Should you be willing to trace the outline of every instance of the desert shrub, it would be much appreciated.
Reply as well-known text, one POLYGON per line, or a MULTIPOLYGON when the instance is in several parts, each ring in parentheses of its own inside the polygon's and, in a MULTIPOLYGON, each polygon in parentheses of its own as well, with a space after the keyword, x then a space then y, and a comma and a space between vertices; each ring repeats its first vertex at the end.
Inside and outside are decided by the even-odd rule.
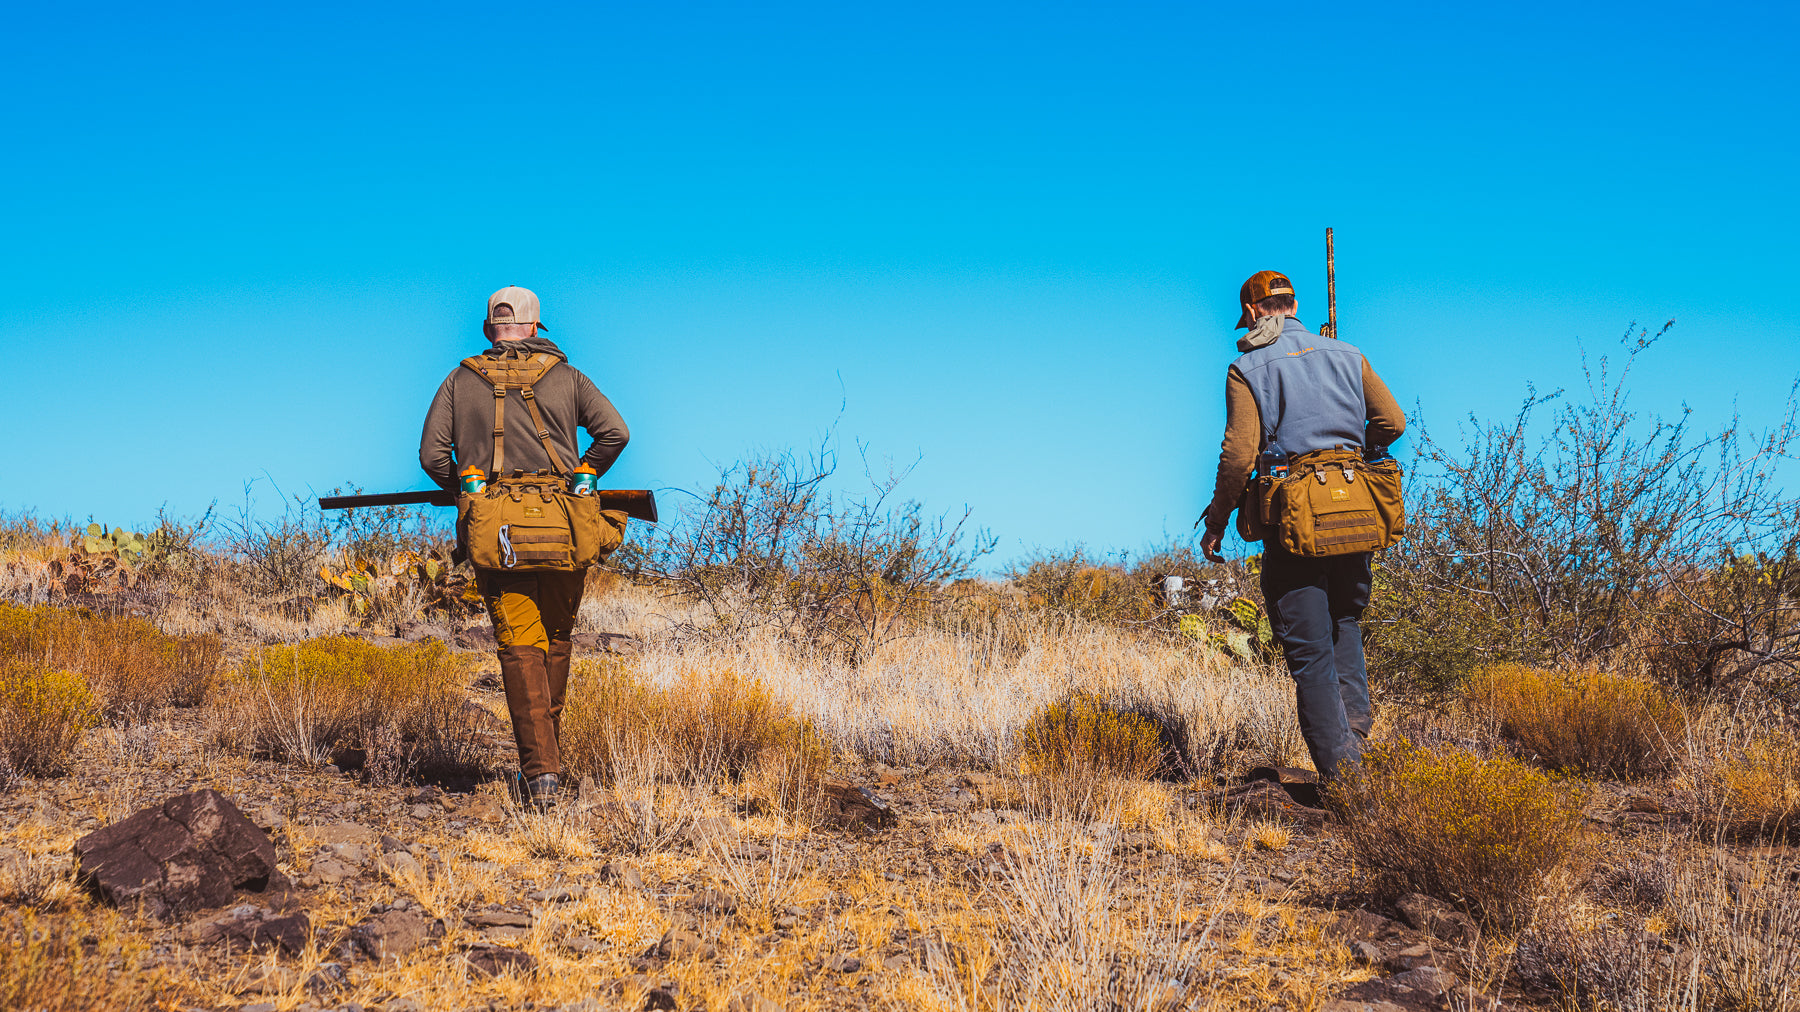
POLYGON ((435 639, 385 648, 352 637, 330 637, 253 650, 230 675, 215 708, 214 739, 246 751, 310 765, 333 760, 351 765, 374 764, 379 769, 468 765, 477 755, 480 715, 473 711, 463 688, 472 662, 435 639))
POLYGON ((1797 500, 1779 487, 1774 462, 1789 454, 1795 437, 1795 400, 1767 431, 1751 432, 1734 419, 1713 434, 1696 433, 1686 411, 1669 418, 1645 415, 1629 404, 1629 376, 1639 357, 1663 335, 1632 326, 1623 337, 1623 362, 1584 361, 1585 397, 1529 392, 1514 418, 1494 423, 1473 421, 1456 445, 1446 445, 1422 424, 1417 425, 1407 538, 1382 555, 1385 592, 1376 594, 1370 652, 1376 676, 1409 686, 1442 687, 1482 663, 1511 660, 1535 665, 1579 665, 1649 658, 1652 674, 1701 695, 1741 682, 1774 679, 1784 691, 1800 659, 1800 628, 1794 604, 1797 500))
POLYGON ((1779 731, 1763 731, 1704 767, 1699 778, 1704 803, 1703 814, 1728 835, 1739 838, 1800 839, 1800 741, 1779 731))
POLYGON ((754 630, 771 630, 794 640, 839 651, 854 661, 908 632, 951 583, 969 575, 977 561, 992 550, 996 540, 985 532, 967 530, 968 515, 928 517, 918 503, 896 499, 903 473, 871 481, 860 495, 829 490, 836 470, 835 454, 823 449, 807 457, 788 453, 761 456, 721 470, 714 488, 677 517, 627 544, 613 559, 614 566, 633 576, 651 579, 696 603, 708 623, 686 623, 679 632, 732 639, 754 630))
POLYGON ((1149 577, 1137 578, 1121 565, 1109 564, 1090 558, 1082 547, 1078 546, 1066 553, 1040 552, 1013 566, 1007 575, 1010 582, 1022 592, 1029 607, 1110 624, 1141 624, 1152 620, 1163 608, 1153 595, 1149 577))
POLYGON ((688 669, 668 688, 653 686, 633 663, 615 658, 576 662, 561 727, 564 770, 572 777, 591 776, 600 784, 611 785, 645 768, 663 770, 685 782, 738 781, 750 776, 771 787, 769 800, 793 815, 819 798, 817 786, 829 764, 830 750, 812 723, 776 697, 758 680, 743 678, 729 668, 688 669))
POLYGON ((1376 873, 1377 887, 1395 895, 1417 891, 1457 903, 1490 926, 1508 928, 1524 922, 1550 877, 1577 853, 1584 795, 1577 785, 1510 758, 1484 759, 1460 749, 1424 749, 1402 742, 1371 747, 1360 770, 1341 779, 1331 796, 1345 818, 1345 837, 1355 857, 1376 873))
POLYGON ((128 933, 115 914, 46 916, 29 911, 0 912, 0 1008, 46 1012, 111 1012, 151 1007, 157 995, 142 977, 146 945, 128 933))
POLYGON ((42 776, 67 773, 74 749, 83 732, 98 722, 99 706, 92 691, 82 676, 22 659, 0 659, 0 762, 18 772, 42 776))
POLYGON ((1089 768, 1128 778, 1141 779, 1155 774, 1162 765, 1162 741, 1157 724, 1146 716, 1115 705, 1101 696, 1086 692, 1074 692, 1037 710, 1019 732, 1019 746, 1026 768, 1037 773, 1055 774, 1076 767, 1089 768))
POLYGON ((1632 779, 1669 770, 1687 730, 1684 712, 1657 685, 1588 668, 1562 674, 1518 665, 1502 665, 1485 668, 1465 686, 1465 697, 1474 709, 1497 721, 1501 732, 1550 768, 1618 779, 1632 779))
POLYGON ((164 705, 196 705, 203 700, 218 670, 223 648, 217 636, 169 637, 145 619, 39 606, 28 608, 0 604, 0 657, 30 658, 52 666, 81 672, 94 692, 103 718, 116 721, 141 720, 164 705))
POLYGON ((1077 690, 1038 709, 1017 734, 1027 805, 1055 817, 1095 817, 1111 812, 1125 796, 1131 783, 1157 774, 1164 766, 1163 734, 1157 722, 1149 715, 1122 707, 1101 696, 1077 690))

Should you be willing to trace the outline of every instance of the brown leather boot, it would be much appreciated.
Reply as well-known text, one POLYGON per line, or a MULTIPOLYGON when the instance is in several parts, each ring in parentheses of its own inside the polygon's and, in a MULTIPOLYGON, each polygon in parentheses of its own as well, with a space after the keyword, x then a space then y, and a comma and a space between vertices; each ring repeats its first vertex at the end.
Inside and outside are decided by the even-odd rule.
POLYGON ((523 776, 528 779, 548 773, 560 773, 560 751, 551 709, 551 698, 546 651, 533 646, 514 646, 498 651, 501 673, 523 776))
POLYGON ((560 747, 560 719, 564 704, 572 659, 573 644, 570 640, 551 641, 548 649, 547 664, 547 678, 550 697, 550 718, 557 741, 560 747))

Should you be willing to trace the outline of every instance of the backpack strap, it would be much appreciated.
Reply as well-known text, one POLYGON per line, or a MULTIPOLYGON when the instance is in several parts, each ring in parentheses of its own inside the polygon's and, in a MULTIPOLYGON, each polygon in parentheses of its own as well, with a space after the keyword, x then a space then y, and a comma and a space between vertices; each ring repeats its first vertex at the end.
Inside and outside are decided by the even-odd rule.
POLYGON ((508 388, 519 388, 538 436, 557 474, 568 473, 549 438, 549 433, 536 403, 533 385, 561 361, 556 356, 541 352, 522 359, 510 352, 500 357, 482 355, 467 357, 461 363, 491 385, 494 391, 493 470, 496 477, 504 472, 504 408, 508 388))

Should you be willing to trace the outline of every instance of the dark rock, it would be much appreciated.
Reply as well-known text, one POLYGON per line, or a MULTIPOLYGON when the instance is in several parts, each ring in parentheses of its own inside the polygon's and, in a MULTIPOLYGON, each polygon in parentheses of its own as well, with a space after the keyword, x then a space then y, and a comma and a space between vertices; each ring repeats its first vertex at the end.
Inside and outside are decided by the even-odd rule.
POLYGON ((334 962, 320 963, 314 972, 307 978, 305 986, 309 992, 316 996, 331 995, 344 988, 348 982, 347 972, 342 964, 334 962))
POLYGON ((417 913, 409 910, 391 910, 363 920, 350 930, 350 943, 360 955, 378 962, 389 959, 397 960, 422 946, 431 935, 433 927, 442 928, 417 913))
POLYGON ((868 789, 838 778, 827 778, 821 783, 827 803, 827 819, 835 825, 853 828, 874 829, 892 826, 896 818, 891 806, 868 789))
POLYGON ((1401 897, 1395 904, 1407 923, 1417 930, 1454 944, 1466 944, 1475 941, 1480 936, 1480 929, 1470 917, 1439 900, 1415 893, 1401 897))
POLYGON ((1403 929, 1397 922, 1365 909, 1357 908, 1340 912, 1335 921, 1325 927, 1325 933, 1329 937, 1370 941, 1379 941, 1399 935, 1403 929))
POLYGON ((136 906, 149 916, 165 919, 196 910, 221 906, 230 901, 237 890, 261 891, 286 888, 288 883, 276 866, 275 848, 269 838, 219 792, 209 789, 175 797, 80 838, 74 846, 79 880, 102 901, 117 906, 136 906))
POLYGON ((310 920, 304 912, 280 915, 261 907, 246 904, 235 908, 226 914, 198 924, 191 931, 191 936, 196 943, 204 945, 219 944, 254 950, 277 948, 289 954, 296 954, 304 949, 311 934, 310 920))
POLYGON ((864 966, 861 959, 855 956, 842 954, 838 954, 828 957, 824 962, 825 968, 834 972, 846 974, 860 972, 864 966))
POLYGON ((561 944, 563 949, 574 954, 584 956, 603 951, 606 947, 599 942, 586 935, 570 935, 562 940, 561 944))
POLYGON ((529 954, 516 949, 501 947, 477 947, 467 952, 465 957, 470 966, 482 974, 496 976, 503 973, 528 974, 536 969, 536 959, 529 954))
POLYGON ((1384 962, 1381 950, 1370 942, 1356 940, 1349 943, 1347 947, 1353 959, 1359 963, 1370 966, 1379 966, 1384 962))
POLYGON ((643 1008, 647 1012, 654 1010, 668 1010, 672 1012, 677 1008, 676 995, 669 989, 664 987, 652 988, 645 993, 643 1008))

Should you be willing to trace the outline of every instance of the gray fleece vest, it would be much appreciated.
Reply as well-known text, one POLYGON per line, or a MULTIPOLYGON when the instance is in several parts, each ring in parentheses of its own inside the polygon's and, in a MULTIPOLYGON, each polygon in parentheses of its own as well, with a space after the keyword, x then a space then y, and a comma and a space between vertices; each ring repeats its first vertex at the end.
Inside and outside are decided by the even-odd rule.
POLYGON ((1308 331, 1297 319, 1289 317, 1274 342, 1241 355, 1233 364, 1246 380, 1260 413, 1264 449, 1273 447, 1291 455, 1335 447, 1362 448, 1367 413, 1362 384, 1364 358, 1359 349, 1341 341, 1322 338, 1308 331))

